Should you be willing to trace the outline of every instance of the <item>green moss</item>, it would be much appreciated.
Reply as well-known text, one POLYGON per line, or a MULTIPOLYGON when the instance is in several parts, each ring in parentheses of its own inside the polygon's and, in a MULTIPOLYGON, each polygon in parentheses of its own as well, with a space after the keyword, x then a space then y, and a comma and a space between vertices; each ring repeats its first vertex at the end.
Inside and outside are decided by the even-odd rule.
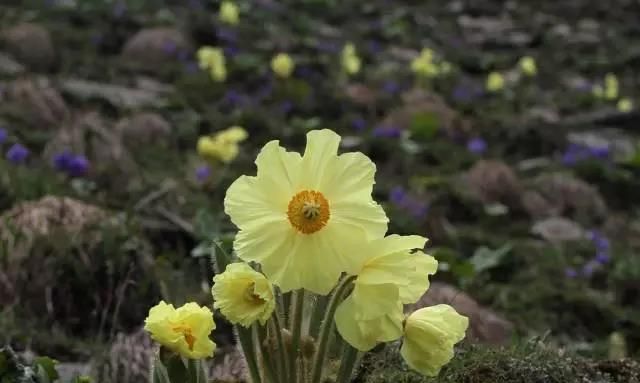
POLYGON ((568 356, 561 356, 557 352, 533 345, 526 345, 508 348, 490 348, 483 346, 463 346, 451 363, 443 368, 439 376, 435 378, 427 378, 409 370, 399 355, 397 346, 391 346, 365 359, 354 382, 361 383, 381 383, 385 382, 404 383, 505 383, 553 382, 564 383, 571 382, 598 383, 602 382, 619 383, 629 383, 640 382, 640 363, 629 360, 611 361, 594 361, 568 356))

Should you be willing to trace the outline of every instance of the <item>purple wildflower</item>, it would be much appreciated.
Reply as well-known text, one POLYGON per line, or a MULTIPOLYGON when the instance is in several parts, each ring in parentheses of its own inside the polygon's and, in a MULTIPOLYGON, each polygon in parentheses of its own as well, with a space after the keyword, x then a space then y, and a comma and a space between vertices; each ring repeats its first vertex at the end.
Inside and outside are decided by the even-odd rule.
POLYGON ((610 262, 611 258, 610 254, 608 252, 604 251, 598 251, 595 256, 594 260, 600 264, 606 264, 610 262))
POLYGON ((15 164, 19 164, 24 162, 26 160, 30 153, 28 149, 22 145, 17 143, 10 147, 6 154, 6 159, 15 164))
POLYGON ((353 119, 351 123, 353 128, 358 132, 361 132, 365 130, 367 124, 365 119, 361 117, 357 117, 353 119))
POLYGON ((232 106, 237 106, 243 104, 245 100, 245 96, 236 90, 232 89, 229 89, 225 94, 223 100, 223 102, 230 104, 232 106))
POLYGON ((239 52, 239 48, 234 44, 228 44, 223 48, 225 56, 229 57, 233 57, 237 55, 239 52))
POLYGON ((587 236, 594 244, 597 250, 604 251, 608 251, 610 248, 610 243, 608 239, 598 230, 590 230, 587 234, 587 236))
POLYGON ((383 85, 383 91, 388 94, 390 95, 394 95, 400 91, 401 90, 401 86, 395 81, 389 80, 390 81, 386 81, 383 85))
POLYGON ((401 135, 401 129, 395 126, 383 125, 376 127, 373 132, 374 137, 395 138, 399 138, 401 135))
POLYGON ((65 150, 53 156, 52 163, 54 167, 54 168, 60 171, 66 171, 73 156, 73 155, 69 150, 65 150))
POLYGON ((406 193, 405 189, 401 186, 396 186, 391 189, 391 190, 389 194, 389 201, 393 203, 394 204, 398 205, 402 204, 406 197, 406 193))
POLYGON ((173 55, 176 53, 177 49, 177 45, 175 41, 171 40, 165 40, 162 45, 162 49, 165 54, 169 55, 173 55))
POLYGON ((88 171, 90 163, 87 158, 83 155, 74 155, 70 160, 67 165, 67 169, 66 170, 68 175, 72 177, 80 177, 85 175, 88 171))
POLYGON ((599 147, 591 147, 587 148, 590 155, 595 158, 603 159, 607 159, 610 155, 610 151, 608 147, 606 146, 601 146, 599 147))
POLYGON ((8 133, 6 129, 0 128, 0 144, 4 143, 7 139, 8 137, 8 133))
POLYGON ((484 153, 487 149, 487 144, 485 140, 479 137, 478 137, 470 139, 467 143, 467 150, 472 153, 476 154, 480 154, 484 153))
POLYGON ((211 169, 209 165, 201 165, 196 169, 195 174, 196 180, 201 183, 204 182, 210 177, 211 173, 211 169))
POLYGON ((229 43, 235 43, 237 40, 237 36, 236 32, 232 29, 225 27, 221 27, 217 30, 216 34, 219 39, 224 42, 229 43))
POLYGON ((462 103, 471 103, 483 94, 483 89, 478 86, 467 81, 457 83, 452 92, 452 97, 454 101, 462 103))

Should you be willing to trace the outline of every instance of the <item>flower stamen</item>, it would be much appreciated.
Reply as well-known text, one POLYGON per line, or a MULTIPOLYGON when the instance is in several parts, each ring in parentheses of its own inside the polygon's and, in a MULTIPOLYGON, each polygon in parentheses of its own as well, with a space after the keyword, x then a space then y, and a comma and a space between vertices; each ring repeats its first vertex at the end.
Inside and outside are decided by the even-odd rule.
POLYGON ((295 229, 304 234, 311 234, 323 228, 327 223, 330 217, 329 203, 321 192, 310 190, 304 190, 294 195, 288 205, 287 215, 290 222, 295 229))

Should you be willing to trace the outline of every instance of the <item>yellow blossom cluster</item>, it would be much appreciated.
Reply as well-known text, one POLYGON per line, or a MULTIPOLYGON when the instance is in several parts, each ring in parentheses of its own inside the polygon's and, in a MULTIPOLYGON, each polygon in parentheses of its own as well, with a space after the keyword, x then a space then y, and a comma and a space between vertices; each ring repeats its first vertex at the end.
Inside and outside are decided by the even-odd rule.
POLYGON ((437 61, 434 52, 428 48, 424 48, 419 55, 412 60, 411 65, 411 70, 418 76, 424 78, 432 78, 447 74, 451 72, 451 64, 445 61, 437 61))

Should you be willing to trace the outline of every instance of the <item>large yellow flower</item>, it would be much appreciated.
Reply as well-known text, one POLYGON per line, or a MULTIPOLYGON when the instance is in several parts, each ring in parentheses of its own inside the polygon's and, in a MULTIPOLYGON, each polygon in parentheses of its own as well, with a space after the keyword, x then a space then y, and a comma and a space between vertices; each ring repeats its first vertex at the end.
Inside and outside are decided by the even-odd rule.
POLYGON ((387 229, 388 220, 382 208, 372 200, 371 194, 374 181, 375 166, 363 153, 348 153, 337 155, 340 137, 331 130, 320 130, 307 133, 307 146, 303 156, 280 147, 278 141, 271 141, 265 145, 256 159, 257 177, 241 176, 228 189, 225 200, 225 211, 240 230, 234 242, 234 249, 242 260, 260 262, 263 271, 270 280, 285 292, 295 289, 304 288, 319 294, 327 294, 335 284, 342 272, 356 273, 363 261, 363 252, 351 253, 343 249, 361 246, 371 239, 383 236, 387 229))
POLYGON ((225 163, 231 162, 239 154, 239 143, 243 141, 248 137, 248 133, 241 127, 237 126, 233 126, 212 136, 204 136, 200 137, 197 143, 197 150, 200 155, 208 159, 219 160, 225 163))
POLYGON ((437 305, 420 309, 411 314, 406 320, 404 328, 404 338, 400 353, 410 367, 427 376, 437 376, 442 366, 451 360, 454 354, 453 346, 463 339, 468 325, 468 318, 457 313, 450 305, 437 305))
POLYGON ((272 285, 264 276, 245 263, 234 263, 227 266, 224 272, 214 277, 214 285, 212 289, 212 294, 214 298, 214 307, 219 310, 231 323, 238 323, 244 327, 248 327, 257 320, 264 325, 271 315, 275 307, 275 302, 272 285))
POLYGON ((198 359, 212 356, 216 347, 215 343, 208 338, 215 325, 212 312, 206 307, 201 307, 195 303, 188 303, 177 309, 171 304, 162 301, 151 309, 145 321, 145 330, 149 332, 154 340, 173 351, 189 358, 198 359))
POLYGON ((400 338, 401 332, 381 331, 381 326, 387 329, 401 328, 402 316, 402 304, 416 303, 429 287, 429 276, 437 271, 437 262, 433 257, 426 255, 421 251, 412 252, 413 249, 423 249, 427 239, 419 236, 403 236, 393 235, 372 241, 360 249, 355 249, 351 252, 363 252, 368 255, 354 283, 355 287, 350 296, 339 305, 335 319, 337 329, 344 339, 360 351, 368 351, 378 342, 386 342, 395 334, 395 339, 400 338))

